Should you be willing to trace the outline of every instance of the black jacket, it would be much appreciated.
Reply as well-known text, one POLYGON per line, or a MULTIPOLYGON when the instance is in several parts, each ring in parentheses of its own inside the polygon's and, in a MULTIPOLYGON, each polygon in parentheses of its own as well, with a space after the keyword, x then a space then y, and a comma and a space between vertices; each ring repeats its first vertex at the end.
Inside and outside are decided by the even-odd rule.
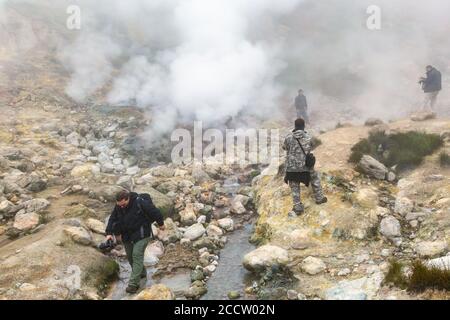
POLYGON ((152 201, 145 200, 139 197, 137 193, 131 191, 130 196, 130 201, 127 207, 123 209, 116 205, 111 213, 105 233, 108 235, 122 235, 122 242, 136 242, 146 237, 150 237, 152 233, 151 229, 151 225, 155 220, 161 227, 164 223, 164 219, 159 209, 155 207, 152 201))
POLYGON ((425 93, 432 92, 440 91, 442 89, 441 78, 441 74, 437 69, 433 68, 425 74, 428 76, 423 80, 423 89, 425 93))

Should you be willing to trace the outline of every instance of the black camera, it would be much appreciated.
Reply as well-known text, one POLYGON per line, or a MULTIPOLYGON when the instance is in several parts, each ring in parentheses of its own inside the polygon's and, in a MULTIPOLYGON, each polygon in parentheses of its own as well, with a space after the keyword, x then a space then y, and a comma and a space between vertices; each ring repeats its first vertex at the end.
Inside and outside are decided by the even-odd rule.
POLYGON ((109 239, 99 245, 98 247, 101 251, 106 252, 108 252, 115 248, 117 244, 111 239, 109 239))

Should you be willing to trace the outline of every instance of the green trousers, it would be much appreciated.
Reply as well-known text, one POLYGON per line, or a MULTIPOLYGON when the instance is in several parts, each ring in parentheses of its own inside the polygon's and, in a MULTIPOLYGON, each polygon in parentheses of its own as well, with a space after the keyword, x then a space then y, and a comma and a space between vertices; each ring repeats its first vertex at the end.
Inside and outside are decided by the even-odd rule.
POLYGON ((146 272, 144 265, 144 253, 147 246, 150 240, 150 236, 135 243, 129 243, 131 242, 124 243, 125 250, 126 252, 127 258, 132 268, 132 270, 129 281, 129 286, 139 287, 141 276, 145 276, 146 272))

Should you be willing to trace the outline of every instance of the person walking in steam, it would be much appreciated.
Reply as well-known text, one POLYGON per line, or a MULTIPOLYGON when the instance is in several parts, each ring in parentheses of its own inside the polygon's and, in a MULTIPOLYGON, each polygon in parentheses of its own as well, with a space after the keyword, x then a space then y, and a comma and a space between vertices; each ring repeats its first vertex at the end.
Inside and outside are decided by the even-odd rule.
POLYGON ((324 196, 318 172, 314 170, 314 165, 315 159, 311 153, 312 148, 311 136, 305 130, 305 121, 301 118, 295 119, 295 127, 293 131, 286 136, 282 148, 287 151, 286 164, 285 182, 289 184, 292 192, 293 202, 293 209, 288 215, 292 217, 300 214, 304 212, 304 207, 301 201, 300 190, 300 182, 307 186, 311 183, 316 204, 327 203, 327 198, 324 196), (312 162, 307 160, 313 158, 312 162))
POLYGON ((426 77, 422 77, 419 82, 422 86, 425 96, 423 107, 423 111, 434 112, 434 108, 439 92, 442 88, 441 77, 441 73, 437 69, 430 65, 426 66, 426 77))
POLYGON ((295 99, 295 105, 297 116, 297 118, 301 118, 305 120, 305 122, 309 124, 310 123, 308 115, 308 106, 306 97, 302 89, 299 89, 297 97, 295 99))

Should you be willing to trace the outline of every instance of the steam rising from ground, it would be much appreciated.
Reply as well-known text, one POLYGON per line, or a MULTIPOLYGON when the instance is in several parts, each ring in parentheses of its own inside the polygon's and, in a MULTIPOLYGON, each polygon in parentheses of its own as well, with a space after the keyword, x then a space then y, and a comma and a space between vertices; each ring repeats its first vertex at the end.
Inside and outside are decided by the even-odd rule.
MULTIPOLYGON (((71 75, 66 88, 67 94, 77 101, 83 102, 101 89, 107 92, 107 102, 116 105, 134 104, 152 111, 152 135, 167 132, 183 121, 202 120, 208 125, 226 121, 230 117, 246 115, 264 119, 285 117, 286 97, 290 103, 299 87, 305 88, 313 112, 327 114, 333 109, 338 113, 349 107, 356 115, 375 116, 387 119, 404 115, 420 104, 421 94, 417 81, 424 72, 425 65, 433 64, 445 74, 449 69, 450 43, 448 39, 450 3, 446 0, 413 1, 401 0, 356 1, 348 0, 315 1, 311 0, 251 0, 131 0, 25 1, 2 1, 7 4, 16 3, 45 7, 47 11, 63 19, 67 17, 65 9, 70 3, 81 7, 81 30, 67 32, 56 41, 58 57, 71 75), (367 6, 377 4, 382 12, 381 30, 373 31, 366 29, 367 6)), ((446 91, 441 94, 441 102, 449 101, 446 91)))

